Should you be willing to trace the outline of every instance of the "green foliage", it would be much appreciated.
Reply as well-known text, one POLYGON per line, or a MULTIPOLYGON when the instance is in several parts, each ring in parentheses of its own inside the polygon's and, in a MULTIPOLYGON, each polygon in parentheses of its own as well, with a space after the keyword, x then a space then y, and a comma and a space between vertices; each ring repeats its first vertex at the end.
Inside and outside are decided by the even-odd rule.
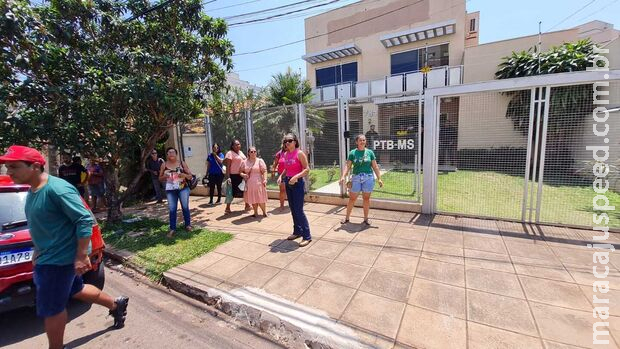
POLYGON ((115 220, 120 218, 120 205, 134 190, 144 172, 141 165, 135 176, 124 184, 129 189, 119 197, 119 172, 129 172, 124 163, 134 166, 142 164, 156 144, 172 126, 200 116, 205 105, 206 95, 222 88, 225 82, 225 71, 232 69, 232 44, 226 38, 227 25, 222 19, 214 19, 204 14, 200 0, 179 0, 128 23, 122 19, 142 12, 152 5, 146 0, 55 1, 36 7, 23 0, 5 0, 0 3, 0 40, 3 63, 0 71, 3 83, 0 92, 2 103, 0 107, 0 148, 15 143, 38 145, 47 143, 79 152, 84 155, 104 158, 111 205, 115 220))
POLYGON ((589 39, 585 39, 572 43, 564 43, 563 45, 551 48, 549 51, 539 53, 535 48, 530 48, 528 51, 512 52, 512 56, 504 57, 495 75, 497 79, 504 79, 537 75, 577 71, 584 71, 594 59, 595 55, 593 49, 594 45, 589 39))
MULTIPOLYGON (((547 157, 547 167, 550 171, 555 170, 562 172, 569 171, 575 165, 572 153, 566 149, 572 149, 571 144, 587 115, 593 110, 592 91, 592 84, 584 85, 562 86, 552 88, 549 109, 548 138, 548 151, 553 155, 547 157)), ((520 52, 513 52, 511 56, 505 57, 495 75, 499 79, 504 79, 537 75, 580 71, 584 71, 593 62, 596 55, 594 51, 594 45, 590 40, 586 39, 552 48, 548 51, 539 53, 532 49, 520 52)), ((506 117, 512 120, 514 128, 523 135, 527 135, 529 127, 529 110, 531 95, 530 89, 505 93, 512 98, 507 108, 506 117)))
POLYGON ((290 66, 285 73, 278 73, 272 76, 272 81, 268 88, 268 101, 271 106, 276 106, 309 103, 312 99, 312 91, 309 81, 302 79, 301 73, 293 73, 290 66))
POLYGON ((106 242, 116 248, 126 250, 134 254, 129 261, 143 268, 149 277, 155 281, 160 281, 164 272, 174 267, 190 261, 212 250, 219 245, 232 239, 232 235, 227 233, 209 231, 205 229, 196 229, 190 232, 183 229, 179 229, 174 239, 167 238, 168 224, 158 219, 142 218, 142 220, 130 223, 103 224, 103 237, 106 242))

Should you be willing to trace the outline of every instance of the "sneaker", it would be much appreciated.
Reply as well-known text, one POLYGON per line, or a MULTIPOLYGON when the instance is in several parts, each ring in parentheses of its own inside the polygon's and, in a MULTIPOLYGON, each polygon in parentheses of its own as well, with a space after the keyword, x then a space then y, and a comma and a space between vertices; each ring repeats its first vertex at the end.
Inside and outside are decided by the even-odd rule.
POLYGON ((301 236, 302 235, 292 234, 286 238, 288 239, 286 240, 294 240, 301 237, 301 236))
POLYGON ((303 239, 299 244, 300 247, 304 247, 308 245, 312 240, 309 240, 303 239))
POLYGON ((125 319, 126 319, 128 302, 128 297, 124 296, 120 296, 113 302, 117 305, 115 309, 109 311, 109 315, 113 316, 114 320, 113 326, 118 329, 124 327, 125 319))

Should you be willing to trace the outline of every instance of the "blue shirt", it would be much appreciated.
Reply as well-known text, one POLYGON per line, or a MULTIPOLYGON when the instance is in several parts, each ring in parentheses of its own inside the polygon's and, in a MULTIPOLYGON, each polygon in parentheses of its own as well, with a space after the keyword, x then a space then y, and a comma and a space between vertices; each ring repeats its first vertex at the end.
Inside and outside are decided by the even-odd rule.
MULTIPOLYGON (((208 157, 207 160, 209 163, 209 170, 208 174, 212 175, 216 175, 223 174, 222 167, 222 165, 218 163, 213 154, 212 152, 208 157)), ((224 154, 219 152, 218 157, 222 160, 224 160, 224 154)))
POLYGON ((89 238, 92 234, 92 230, 95 220, 91 213, 84 204, 76 188, 65 180, 48 175, 48 182, 36 192, 29 191, 26 199, 25 210, 31 237, 36 249, 39 253, 35 263, 39 265, 69 265, 74 263, 77 250, 77 238, 89 238))

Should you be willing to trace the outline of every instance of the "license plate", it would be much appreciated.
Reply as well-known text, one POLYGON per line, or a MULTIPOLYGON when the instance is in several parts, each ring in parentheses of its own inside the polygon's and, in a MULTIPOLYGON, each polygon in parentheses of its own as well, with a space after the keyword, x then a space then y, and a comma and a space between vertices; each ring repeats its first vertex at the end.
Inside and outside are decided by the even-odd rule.
POLYGON ((5 266, 23 263, 25 262, 29 262, 32 260, 33 252, 32 248, 24 248, 26 249, 15 250, 0 252, 0 266, 5 266))

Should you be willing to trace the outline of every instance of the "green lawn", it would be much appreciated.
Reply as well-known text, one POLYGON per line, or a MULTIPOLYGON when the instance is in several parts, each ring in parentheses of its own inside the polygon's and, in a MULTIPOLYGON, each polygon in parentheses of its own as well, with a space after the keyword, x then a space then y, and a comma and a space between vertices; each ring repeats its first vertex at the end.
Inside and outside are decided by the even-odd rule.
MULTIPOLYGON (((495 172, 473 171, 461 171, 440 173, 438 180, 438 211, 514 219, 521 219, 521 214, 524 182, 523 177, 503 174, 495 172)), ((543 184, 542 208, 540 219, 544 222, 592 226, 592 200, 595 194, 591 186, 565 185, 560 186, 543 184)), ((372 198, 396 199, 401 200, 416 200, 417 196, 415 192, 414 175, 413 171, 399 171, 393 170, 383 174, 384 188, 376 186, 372 198)), ((318 168, 311 171, 317 180, 312 186, 312 191, 328 184, 327 168, 318 168)), ((609 227, 620 227, 620 210, 608 212, 610 218, 609 227)), ((610 191, 605 195, 609 198, 611 206, 620 207, 620 194, 610 191)), ((532 193, 535 203, 537 191, 537 185, 532 193)), ((277 189, 275 181, 268 186, 272 189, 277 189)), ((338 170, 334 180, 338 180, 340 174, 338 170)), ((533 214, 532 220, 536 219, 533 214)))
MULTIPOLYGON (((495 172, 458 171, 456 172, 440 174, 438 182, 438 209, 442 211, 506 218, 521 219, 521 214, 524 182, 523 177, 506 175, 495 172)), ((592 199, 596 195, 591 186, 565 185, 552 185, 544 184, 542 190, 541 215, 539 219, 543 222, 592 226, 592 199)), ((620 194, 610 191, 605 194, 609 198, 611 206, 620 206, 620 194)), ((617 211, 609 212, 610 218, 609 226, 620 227, 620 215, 617 211)), ((535 206, 537 186, 531 194, 535 206)), ((533 212, 532 220, 536 219, 533 212)))
MULTIPOLYGON (((335 169, 332 181, 329 181, 329 167, 322 167, 320 168, 316 168, 311 170, 311 177, 312 175, 314 180, 311 186, 311 190, 315 190, 324 186, 328 184, 339 180, 340 176, 340 172, 339 168, 335 169)), ((272 178, 268 177, 267 189, 278 190, 276 182, 277 178, 272 178)))
POLYGON ((117 248, 133 252, 132 262, 144 269, 151 280, 160 281, 164 272, 176 266, 183 264, 212 250, 219 245, 233 239, 231 234, 219 232, 214 232, 204 229, 198 229, 188 232, 183 229, 178 229, 175 238, 171 239, 165 237, 168 231, 168 223, 156 219, 144 218, 140 221, 131 223, 109 224, 102 224, 104 241, 117 248))

